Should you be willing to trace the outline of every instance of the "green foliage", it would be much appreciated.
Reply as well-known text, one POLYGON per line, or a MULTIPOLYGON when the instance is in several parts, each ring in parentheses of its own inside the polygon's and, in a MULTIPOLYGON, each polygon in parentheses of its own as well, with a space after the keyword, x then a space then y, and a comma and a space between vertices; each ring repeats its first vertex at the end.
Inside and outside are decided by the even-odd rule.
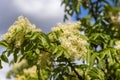
POLYGON ((0 69, 4 68, 2 67, 1 58, 0 59, 0 69))
MULTIPOLYGON (((119 71, 115 70, 120 68, 118 67, 117 67, 114 69, 112 68, 114 64, 114 66, 120 66, 118 65, 120 61, 119 53, 119 49, 120 51, 117 41, 119 41, 120 37, 119 28, 120 24, 118 23, 120 22, 119 17, 120 10, 119 5, 120 7, 120 1, 118 0, 109 0, 111 1, 105 0, 77 0, 76 2, 73 0, 63 0, 63 3, 61 4, 65 4, 65 15, 68 16, 73 16, 73 14, 68 13, 70 12, 74 13, 76 20, 81 22, 82 26, 83 27, 79 30, 81 31, 85 32, 84 33, 88 38, 89 44, 90 42, 89 51, 86 57, 86 62, 88 67, 84 67, 86 71, 83 71, 87 74, 84 76, 88 76, 90 77, 89 80, 95 80, 93 79, 102 80, 119 80, 119 76, 118 78, 119 73, 116 73, 119 71), (88 16, 79 17, 83 9, 88 11, 88 16), (73 6, 77 6, 77 4, 81 4, 79 6, 79 10, 77 13, 77 7, 75 8, 70 8, 73 6), (112 67, 110 67, 111 65, 112 67), (112 3, 114 4, 111 4, 112 3)), ((83 76, 85 80, 87 79, 83 76)), ((66 19, 65 16, 64 19, 66 19)))
POLYGON ((102 71, 98 68, 92 67, 94 68, 90 69, 91 70, 87 73, 92 77, 92 79, 105 80, 104 76, 105 76, 103 72, 104 71, 102 71))
POLYGON ((6 55, 5 56, 6 51, 4 51, 1 56, 1 60, 7 63, 8 63, 8 59, 6 55))
POLYGON ((20 17, 18 19, 13 25, 9 28, 7 33, 3 35, 3 40, 0 41, 0 46, 6 49, 3 52, 0 56, 0 68, 2 68, 2 61, 9 63, 8 57, 13 54, 13 60, 12 64, 13 68, 9 73, 8 76, 13 76, 18 80, 73 80, 119 80, 120 78, 120 31, 119 33, 120 27, 119 29, 120 23, 119 16, 120 10, 119 5, 120 1, 118 0, 111 0, 111 2, 115 2, 111 5, 108 0, 63 0, 61 4, 65 4, 65 11, 64 20, 68 19, 68 15, 71 16, 74 14, 76 15, 76 20, 80 21, 76 23, 58 24, 57 27, 52 28, 52 31, 47 34, 42 32, 41 30, 36 29, 36 27, 29 22, 26 18, 20 17), (80 16, 82 7, 83 8, 88 10, 88 16, 79 17, 80 16), (19 65, 21 67, 19 67, 15 65, 19 65), (83 33, 85 34, 80 34, 83 33), (25 62, 23 61, 26 60, 25 62))
MULTIPOLYGON (((105 11, 104 9, 106 5, 110 5, 111 7, 111 5, 118 6, 119 8, 120 4, 120 1, 118 0, 109 0, 111 1, 105 0, 62 0, 62 5, 65 4, 65 8, 64 12, 65 10, 64 21, 68 19, 68 15, 71 16, 74 14, 76 14, 76 20, 80 20, 81 18, 79 16, 81 13, 83 8, 85 9, 83 10, 88 10, 88 12, 92 17, 93 18, 96 20, 97 20, 102 17, 101 13, 104 12, 106 13, 106 9, 105 11)), ((109 9, 111 9, 110 7, 109 9)))
POLYGON ((5 47, 9 46, 8 45, 7 41, 3 40, 1 41, 0 42, 0 46, 5 47))

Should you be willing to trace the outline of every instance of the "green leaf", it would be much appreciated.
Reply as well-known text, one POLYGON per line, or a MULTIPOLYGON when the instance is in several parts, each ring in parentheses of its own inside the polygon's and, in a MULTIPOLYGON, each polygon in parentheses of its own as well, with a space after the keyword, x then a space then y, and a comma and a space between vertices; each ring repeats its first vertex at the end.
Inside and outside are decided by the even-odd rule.
POLYGON ((12 55, 14 56, 14 61, 16 64, 17 60, 17 54, 12 55))
POLYGON ((53 54, 57 53, 58 49, 57 45, 56 48, 54 45, 53 49, 54 48, 53 54))
POLYGON ((67 19, 68 21, 68 16, 66 15, 64 15, 64 23, 67 19))
POLYGON ((19 49, 15 49, 13 56, 14 56, 14 62, 17 62, 17 55, 19 51, 19 49))
POLYGON ((91 56, 90 63, 90 67, 93 67, 96 59, 98 55, 98 53, 97 52, 93 52, 91 56))
POLYGON ((108 50, 103 50, 99 53, 99 56, 102 60, 104 58, 108 50))
POLYGON ((104 41, 106 44, 110 39, 110 37, 108 35, 104 34, 101 33, 100 36, 104 41))
POLYGON ((57 33, 55 32, 51 32, 47 35, 50 37, 51 35, 54 39, 54 40, 58 39, 57 33))
POLYGON ((25 51, 27 51, 31 50, 34 46, 31 41, 29 44, 25 45, 25 51))
POLYGON ((9 62, 7 56, 5 55, 6 51, 4 51, 1 56, 1 58, 4 62, 8 63, 9 62))
POLYGON ((4 68, 2 67, 1 58, 0 60, 0 69, 4 68))
POLYGON ((41 41, 41 45, 46 48, 48 48, 50 45, 50 41, 47 35, 43 33, 42 32, 39 36, 39 40, 41 41))
POLYGON ((7 54, 8 58, 12 53, 12 50, 8 48, 7 50, 6 48, 7 54))
POLYGON ((60 52, 56 53, 56 56, 57 58, 61 56, 63 52, 62 49, 60 52))
POLYGON ((119 80, 120 78, 120 69, 118 68, 115 73, 116 74, 116 78, 118 78, 114 80, 119 80))
POLYGON ((114 61, 118 62, 120 61, 116 58, 118 57, 116 50, 114 48, 110 48, 111 55, 113 60, 116 60, 114 61))
POLYGON ((99 68, 93 67, 89 72, 88 74, 90 75, 92 79, 96 79, 105 80, 104 78, 104 74, 99 68))
POLYGON ((95 33, 91 35, 90 39, 95 40, 96 40, 99 35, 96 33, 95 33))
POLYGON ((89 63, 90 61, 90 59, 92 51, 90 50, 89 50, 86 56, 86 62, 89 63))
POLYGON ((97 57, 97 58, 99 65, 100 68, 105 69, 105 65, 103 60, 101 58, 97 57))
POLYGON ((1 42, 0 40, 0 46, 7 47, 8 47, 8 44, 6 40, 2 40, 1 42))
POLYGON ((55 54, 57 58, 61 56, 62 55, 64 51, 62 47, 60 46, 58 46, 59 49, 56 54, 55 54))
POLYGON ((21 62, 25 57, 26 59, 27 53, 25 53, 20 57, 19 62, 21 62))
POLYGON ((35 51, 37 54, 40 54, 40 49, 37 48, 35 51))
POLYGON ((112 47, 113 47, 114 43, 114 40, 110 40, 109 42, 109 46, 112 47))
POLYGON ((34 32, 31 37, 30 39, 33 40, 37 38, 39 34, 37 33, 39 32, 34 32))
POLYGON ((80 38, 87 40, 88 40, 87 36, 80 34, 79 33, 80 38))
POLYGON ((70 56, 68 52, 66 51, 64 51, 64 56, 67 58, 71 57, 70 56))
POLYGON ((81 12, 80 11, 80 5, 81 4, 77 3, 76 10, 77 13, 81 12))
POLYGON ((109 48, 107 51, 107 54, 106 54, 108 58, 112 59, 112 56, 109 48))
POLYGON ((88 67, 88 65, 86 64, 82 64, 77 68, 81 68, 83 71, 83 69, 87 69, 88 67))

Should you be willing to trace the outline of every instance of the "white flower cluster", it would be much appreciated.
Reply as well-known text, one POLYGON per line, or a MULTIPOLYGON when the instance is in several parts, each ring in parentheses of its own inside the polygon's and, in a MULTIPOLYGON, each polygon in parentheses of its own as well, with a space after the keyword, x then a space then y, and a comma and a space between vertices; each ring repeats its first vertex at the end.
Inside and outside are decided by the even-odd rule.
POLYGON ((24 58, 23 60, 19 62, 18 60, 17 62, 13 64, 12 69, 12 70, 14 73, 18 73, 18 72, 20 68, 28 65, 26 60, 24 58))
POLYGON ((23 75, 17 75, 15 78, 15 80, 26 80, 25 76, 23 75))
POLYGON ((53 27, 52 30, 52 31, 56 31, 60 33, 59 34, 62 36, 63 35, 68 35, 69 36, 71 34, 75 33, 79 33, 80 26, 80 22, 74 23, 70 23, 69 21, 69 23, 62 25, 64 24, 59 23, 58 22, 57 27, 53 27), (60 34, 63 33, 65 34, 60 34))
POLYGON ((36 77, 37 75, 36 71, 37 73, 37 67, 35 66, 30 67, 32 68, 24 69, 24 74, 30 77, 36 77))
POLYGON ((118 34, 117 33, 120 29, 119 25, 120 27, 120 11, 115 13, 111 12, 109 13, 112 25, 113 25, 112 27, 112 31, 113 30, 117 32, 114 34, 118 34))
POLYGON ((120 12, 116 13, 117 14, 110 12, 110 16, 112 17, 110 17, 112 21, 111 22, 118 24, 119 24, 120 20, 120 12))
POLYGON ((120 50, 120 41, 116 41, 115 44, 114 48, 117 48, 115 49, 120 50))
POLYGON ((7 40, 9 42, 15 41, 16 47, 21 45, 24 40, 24 35, 27 34, 27 33, 33 31, 31 32, 42 31, 38 29, 36 29, 36 26, 30 23, 28 19, 21 16, 19 18, 18 16, 18 21, 17 21, 11 26, 10 27, 8 30, 8 32, 3 35, 3 38, 7 40))
POLYGON ((26 78, 37 78, 37 70, 36 66, 33 66, 27 69, 25 69, 24 68, 23 73, 22 75, 16 75, 15 80, 26 80, 26 78))
POLYGON ((56 31, 54 32, 58 33, 58 39, 62 47, 63 47, 67 50, 71 57, 79 59, 82 57, 85 57, 87 52, 87 47, 86 46, 88 45, 87 40, 86 40, 81 37, 79 29, 80 29, 80 22, 76 22, 78 23, 68 23, 63 25, 59 23, 57 27, 52 28, 52 31, 56 31))

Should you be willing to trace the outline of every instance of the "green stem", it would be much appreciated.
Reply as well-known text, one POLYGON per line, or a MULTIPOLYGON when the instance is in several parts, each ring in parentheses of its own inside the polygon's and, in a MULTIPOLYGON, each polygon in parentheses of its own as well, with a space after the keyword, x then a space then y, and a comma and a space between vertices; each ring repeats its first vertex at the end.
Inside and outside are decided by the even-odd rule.
POLYGON ((40 80, 40 68, 38 64, 37 66, 37 72, 38 80, 40 80))

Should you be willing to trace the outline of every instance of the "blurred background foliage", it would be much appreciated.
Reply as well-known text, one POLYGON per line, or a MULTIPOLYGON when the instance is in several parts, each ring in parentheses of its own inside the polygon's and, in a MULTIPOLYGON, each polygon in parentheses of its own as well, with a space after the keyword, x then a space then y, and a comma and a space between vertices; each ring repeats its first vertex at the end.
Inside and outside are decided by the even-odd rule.
POLYGON ((120 12, 120 0, 63 0, 62 3, 63 4, 65 5, 65 10, 64 8, 65 13, 64 17, 64 21, 68 19, 70 15, 72 18, 72 16, 76 17, 74 19, 77 21, 81 21, 83 26, 83 30, 86 34, 87 35, 91 34, 91 32, 100 32, 105 33, 111 36, 112 37, 119 37, 119 31, 116 32, 116 30, 119 30, 120 12), (84 14, 88 14, 86 16, 82 16, 82 17, 80 16, 84 14))
MULTIPOLYGON (((65 5, 65 10, 64 21, 68 20, 69 18, 73 16, 76 21, 80 21, 82 25, 82 29, 81 30, 89 39, 90 45, 90 49, 98 53, 91 52, 93 53, 91 57, 92 58, 94 57, 95 60, 94 60, 97 67, 94 67, 94 68, 90 70, 90 76, 92 76, 91 80, 97 79, 98 80, 119 80, 118 74, 119 76, 120 74, 118 73, 120 69, 118 66, 120 66, 119 63, 119 52, 116 52, 115 48, 115 43, 118 44, 118 41, 117 43, 115 42, 120 40, 120 0, 63 0, 62 3, 63 4, 65 5), (111 61, 111 59, 113 60, 113 56, 115 60, 113 61, 111 61), (87 15, 83 16, 82 15, 87 13, 87 15), (97 56, 94 55, 99 55, 99 60, 97 56), (116 68, 114 67, 117 66, 116 68), (103 56, 104 54, 104 58, 103 56), (116 57, 117 59, 115 59, 116 57), (116 60, 118 59, 118 61, 116 60)), ((93 64, 92 62, 91 64, 93 64)))

